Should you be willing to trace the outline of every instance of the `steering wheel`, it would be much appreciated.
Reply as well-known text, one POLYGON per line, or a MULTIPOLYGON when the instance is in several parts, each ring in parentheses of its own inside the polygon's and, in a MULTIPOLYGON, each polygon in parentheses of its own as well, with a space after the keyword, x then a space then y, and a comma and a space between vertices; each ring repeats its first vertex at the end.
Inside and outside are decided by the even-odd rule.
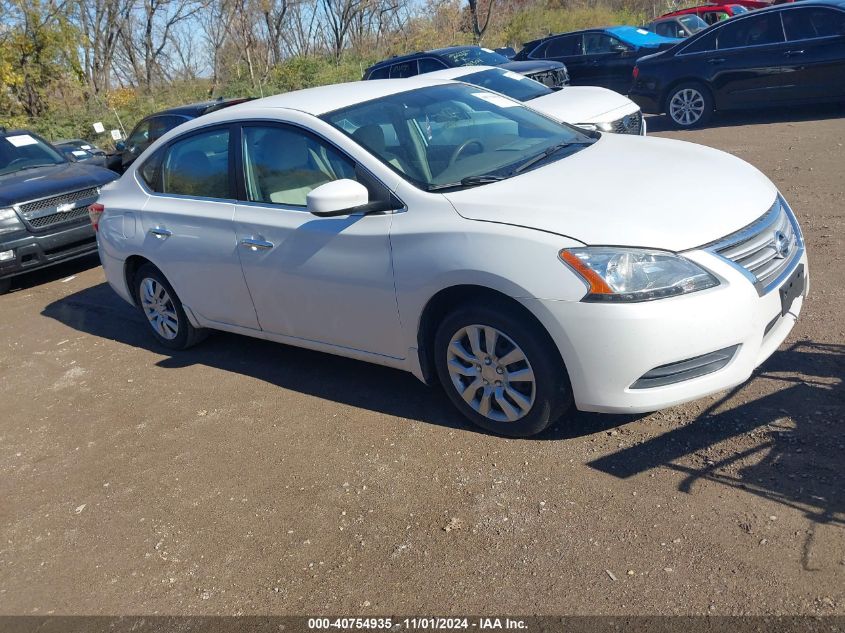
POLYGON ((453 151, 449 160, 447 168, 452 167, 457 161, 463 152, 467 150, 470 146, 476 145, 481 152, 485 149, 480 139, 476 138, 471 138, 466 140, 462 143, 453 151))

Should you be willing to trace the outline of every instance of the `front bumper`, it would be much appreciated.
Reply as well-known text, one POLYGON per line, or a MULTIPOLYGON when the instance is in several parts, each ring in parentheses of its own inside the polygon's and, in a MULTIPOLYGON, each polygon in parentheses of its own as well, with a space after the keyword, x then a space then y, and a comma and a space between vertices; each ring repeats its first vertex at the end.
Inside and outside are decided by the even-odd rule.
POLYGON ((720 277, 721 285, 711 289, 673 298, 633 304, 609 304, 531 299, 523 301, 549 331, 567 366, 576 405, 580 410, 613 413, 639 413, 653 411, 699 398, 743 383, 782 343, 796 322, 809 287, 806 252, 791 269, 803 264, 807 281, 802 295, 794 300, 788 313, 782 316, 780 294, 777 288, 760 297, 753 285, 733 266, 710 253, 697 251, 686 255, 720 277), (710 354, 738 345, 726 366, 715 371, 672 384, 643 388, 634 384, 655 368, 710 354))
POLYGON ((0 238, 0 252, 12 250, 14 255, 10 260, 0 262, 0 279, 10 277, 95 253, 97 249, 96 237, 90 222, 82 223, 57 231, 40 234, 34 234, 23 232, 6 237, 0 238))

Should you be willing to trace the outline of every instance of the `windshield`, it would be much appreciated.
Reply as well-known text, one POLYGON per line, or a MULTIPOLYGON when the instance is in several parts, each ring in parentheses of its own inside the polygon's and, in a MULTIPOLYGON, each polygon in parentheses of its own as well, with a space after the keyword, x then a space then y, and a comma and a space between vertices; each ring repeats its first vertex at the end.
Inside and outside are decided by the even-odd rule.
POLYGON ((703 19, 696 15, 685 15, 678 18, 682 25, 683 25, 690 35, 705 29, 709 26, 703 19))
POLYGON ((41 166, 66 163, 66 159, 62 155, 39 138, 27 133, 16 133, 0 137, 0 175, 9 174, 23 169, 41 166))
POLYGON ((501 93, 519 101, 526 101, 553 93, 550 88, 521 74, 501 69, 490 69, 458 77, 456 80, 475 85, 492 91, 501 93))
POLYGON ((387 165, 421 188, 431 191, 451 186, 472 186, 482 184, 481 179, 493 180, 514 176, 521 166, 540 157, 536 164, 565 157, 594 142, 595 138, 570 126, 556 122, 503 96, 462 84, 455 83, 426 87, 387 96, 325 114, 322 118, 343 131, 387 165))
POLYGON ((499 66, 511 61, 503 56, 492 51, 478 47, 467 47, 449 51, 438 51, 439 55, 449 60, 456 66, 476 66, 480 65, 493 66, 499 66))

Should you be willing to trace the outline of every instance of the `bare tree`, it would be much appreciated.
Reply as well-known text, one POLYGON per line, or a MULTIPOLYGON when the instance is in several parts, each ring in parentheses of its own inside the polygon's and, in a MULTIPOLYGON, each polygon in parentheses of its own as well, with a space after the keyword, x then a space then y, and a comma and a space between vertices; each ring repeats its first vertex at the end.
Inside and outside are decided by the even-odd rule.
POLYGON ((71 15, 78 28, 81 41, 81 62, 87 85, 87 96, 96 95, 110 89, 114 56, 118 46, 121 30, 125 28, 132 5, 132 0, 75 0, 71 15))
POLYGON ((368 0, 318 0, 325 22, 324 26, 327 36, 327 42, 336 60, 340 60, 341 55, 347 41, 351 27, 361 12, 366 10, 368 0))
POLYGON ((481 17, 480 12, 483 8, 479 6, 479 0, 467 0, 470 14, 472 30, 475 42, 480 44, 489 25, 493 10, 494 0, 487 0, 487 5, 484 17, 481 17))

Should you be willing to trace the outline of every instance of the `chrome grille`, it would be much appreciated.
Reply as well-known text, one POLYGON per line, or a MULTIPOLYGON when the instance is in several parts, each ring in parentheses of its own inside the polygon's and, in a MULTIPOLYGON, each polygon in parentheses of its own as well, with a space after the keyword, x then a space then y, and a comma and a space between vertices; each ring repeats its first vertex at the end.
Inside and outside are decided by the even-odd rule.
POLYGON ((613 130, 614 133, 639 135, 641 133, 643 116, 641 111, 635 112, 612 122, 613 130))
POLYGON ((76 221, 83 217, 87 217, 87 206, 95 201, 99 194, 99 187, 85 189, 18 204, 15 208, 30 227, 37 230, 50 226, 76 221))
POLYGON ((803 252, 803 241, 794 215, 784 200, 779 195, 774 204, 766 214, 747 227, 723 239, 709 249, 737 266, 753 280, 760 294, 765 294, 780 282, 785 273, 790 271, 803 252))

